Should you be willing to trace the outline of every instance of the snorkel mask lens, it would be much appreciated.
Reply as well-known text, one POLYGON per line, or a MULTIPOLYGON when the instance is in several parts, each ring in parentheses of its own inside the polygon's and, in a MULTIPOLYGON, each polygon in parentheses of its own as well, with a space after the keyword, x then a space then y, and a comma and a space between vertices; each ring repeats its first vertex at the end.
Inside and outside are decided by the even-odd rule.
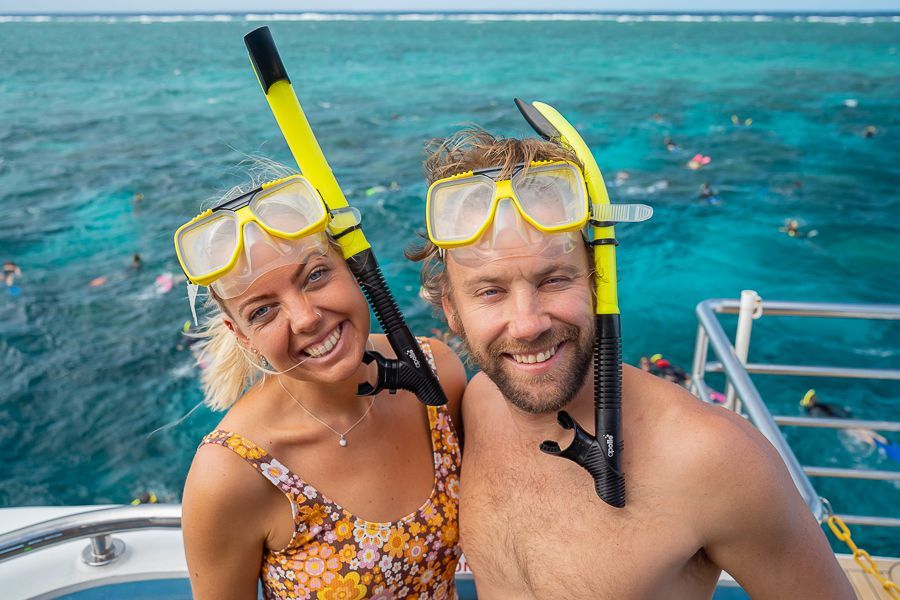
POLYGON ((321 232, 294 240, 272 236, 253 222, 246 224, 243 230, 244 241, 239 255, 233 267, 209 286, 220 298, 227 299, 240 296, 261 276, 273 270, 284 266, 304 264, 327 253, 328 249, 328 241, 326 235, 321 232))
POLYGON ((536 229, 523 219, 520 212, 509 198, 500 201, 494 213, 494 217, 489 228, 474 244, 456 247, 446 250, 446 255, 456 262, 466 266, 476 267, 487 262, 509 258, 524 257, 556 258, 573 251, 581 241, 580 232, 545 233, 536 229))

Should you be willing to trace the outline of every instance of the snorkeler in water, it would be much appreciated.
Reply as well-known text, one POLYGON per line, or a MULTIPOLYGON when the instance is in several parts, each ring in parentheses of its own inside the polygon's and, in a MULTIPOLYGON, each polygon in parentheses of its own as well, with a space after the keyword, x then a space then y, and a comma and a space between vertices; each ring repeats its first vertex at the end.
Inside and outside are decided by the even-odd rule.
POLYGON ((16 278, 22 275, 22 272, 19 266, 13 261, 8 260, 3 263, 3 275, 4 281, 7 287, 13 287, 16 278))
POLYGON ((800 234, 799 223, 796 219, 786 219, 784 225, 778 230, 785 233, 790 237, 796 237, 800 234))
POLYGON ((664 144, 668 152, 674 153, 680 150, 679 146, 677 145, 671 137, 667 136, 664 139, 664 144))
POLYGON ((815 389, 809 389, 804 396, 800 403, 808 415, 815 417, 838 418, 851 418, 852 415, 850 411, 842 407, 831 404, 820 402, 816 394, 815 389))
POLYGON ((718 197, 718 192, 713 188, 712 188, 708 182, 704 182, 700 187, 699 194, 699 198, 703 200, 710 205, 717 205, 721 203, 718 197))
POLYGON ((643 355, 640 360, 640 368, 645 371, 659 377, 678 384, 684 387, 689 387, 691 382, 690 375, 680 368, 664 358, 662 354, 658 353, 648 357, 643 355))
MULTIPOLYGON (((853 418, 852 412, 847 408, 819 401, 815 389, 809 389, 801 400, 800 405, 809 416, 824 418, 849 419, 853 418)), ((879 449, 884 455, 892 460, 900 462, 900 445, 889 440, 884 436, 869 428, 849 428, 845 430, 848 435, 861 442, 879 449)))
POLYGON ((818 235, 818 231, 814 229, 813 230, 805 231, 801 230, 800 223, 797 219, 786 219, 783 226, 779 228, 779 231, 785 233, 790 237, 803 238, 811 238, 818 235))
POLYGON ((712 160, 710 156, 703 155, 702 153, 697 153, 685 165, 688 169, 693 170, 698 170, 703 167, 709 164, 712 160))

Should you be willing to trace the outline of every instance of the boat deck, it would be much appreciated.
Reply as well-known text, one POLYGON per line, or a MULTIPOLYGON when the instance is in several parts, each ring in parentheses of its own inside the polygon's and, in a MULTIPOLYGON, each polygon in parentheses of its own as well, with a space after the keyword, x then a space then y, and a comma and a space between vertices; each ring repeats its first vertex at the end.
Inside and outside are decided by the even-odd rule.
MULTIPOLYGON (((879 583, 874 577, 869 575, 857 564, 852 555, 836 555, 842 568, 847 575, 859 600, 892 600, 898 596, 891 596, 879 583)), ((900 581, 900 558, 871 557, 884 577, 892 581, 900 581)))

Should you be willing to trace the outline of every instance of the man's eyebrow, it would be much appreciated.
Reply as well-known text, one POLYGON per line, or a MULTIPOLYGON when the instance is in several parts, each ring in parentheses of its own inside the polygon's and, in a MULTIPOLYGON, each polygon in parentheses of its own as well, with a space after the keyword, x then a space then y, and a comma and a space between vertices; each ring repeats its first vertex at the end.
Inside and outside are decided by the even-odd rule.
POLYGON ((575 276, 582 271, 574 265, 567 265, 551 265, 544 269, 538 271, 536 274, 539 278, 544 278, 553 274, 561 274, 571 276, 575 276))
MULTIPOLYGON (((481 274, 477 274, 464 280, 461 287, 470 288, 477 285, 494 285, 502 283, 509 278, 503 274, 495 275, 481 274)), ((537 271, 535 275, 537 279, 543 279, 553 274, 561 274, 573 277, 579 274, 582 270, 574 265, 552 265, 537 271)))
POLYGON ((497 284, 501 282, 505 279, 503 276, 491 276, 482 274, 478 274, 470 278, 464 279, 462 287, 471 287, 484 284, 497 284))

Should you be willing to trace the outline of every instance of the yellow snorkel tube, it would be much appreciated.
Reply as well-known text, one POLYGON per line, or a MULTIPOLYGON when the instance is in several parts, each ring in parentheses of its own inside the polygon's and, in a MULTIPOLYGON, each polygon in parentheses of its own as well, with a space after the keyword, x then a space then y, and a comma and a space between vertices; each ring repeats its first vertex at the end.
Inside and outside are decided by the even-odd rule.
POLYGON ((637 222, 650 218, 653 209, 642 205, 611 205, 602 175, 592 153, 574 127, 553 107, 539 102, 527 104, 516 98, 516 104, 523 116, 537 133, 574 151, 582 166, 591 204, 591 244, 593 248, 596 292, 595 337, 593 358, 595 417, 595 435, 590 435, 565 411, 558 412, 558 421, 563 428, 576 431, 570 446, 563 450, 554 440, 541 443, 541 451, 572 460, 587 470, 593 478, 598 496, 612 507, 623 507, 625 503, 625 480, 621 469, 622 435, 621 431, 622 371, 620 320, 617 292, 615 240, 614 223, 619 222, 637 222))
MULTIPOLYGON (((360 386, 360 394, 375 394, 381 389, 413 391, 426 405, 441 405, 447 402, 446 396, 422 351, 408 327, 387 285, 370 246, 359 225, 351 225, 332 235, 340 244, 344 258, 357 279, 392 347, 398 359, 386 359, 376 352, 367 351, 363 359, 367 364, 375 360, 378 364, 378 382, 374 387, 367 383, 360 386)), ((300 105, 268 28, 260 27, 248 34, 244 38, 255 73, 282 133, 301 172, 321 194, 332 216, 332 228, 341 228, 341 219, 349 205, 316 139, 300 105)))

